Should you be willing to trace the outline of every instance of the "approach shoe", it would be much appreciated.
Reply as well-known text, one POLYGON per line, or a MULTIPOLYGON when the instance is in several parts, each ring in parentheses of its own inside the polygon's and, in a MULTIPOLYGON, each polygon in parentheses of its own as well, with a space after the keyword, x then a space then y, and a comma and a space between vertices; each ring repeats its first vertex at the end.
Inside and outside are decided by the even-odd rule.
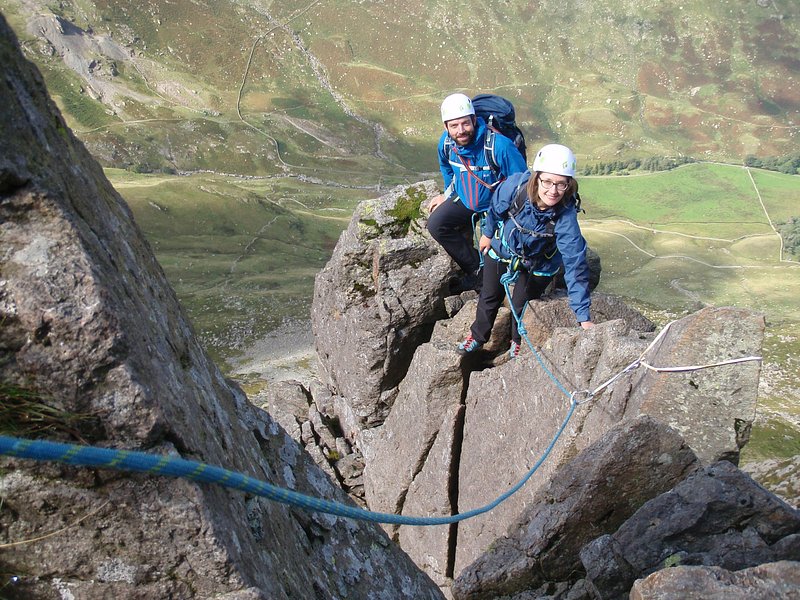
POLYGON ((456 352, 461 355, 465 355, 469 353, 473 352, 479 349, 483 345, 476 341, 470 333, 458 346, 456 352))
POLYGON ((468 291, 473 291, 480 292, 482 285, 482 272, 479 268, 475 273, 465 274, 461 278, 452 280, 450 285, 451 293, 457 294, 468 291))
POLYGON ((511 340, 510 347, 508 353, 510 358, 512 359, 516 358, 519 354, 520 350, 520 345, 518 342, 511 340))

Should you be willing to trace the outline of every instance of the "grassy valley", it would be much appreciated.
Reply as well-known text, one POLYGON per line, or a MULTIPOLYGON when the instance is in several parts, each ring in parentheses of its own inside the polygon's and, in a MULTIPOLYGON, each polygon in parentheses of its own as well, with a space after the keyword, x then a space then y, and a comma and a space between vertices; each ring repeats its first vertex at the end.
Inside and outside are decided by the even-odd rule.
POLYGON ((341 231, 345 228, 357 201, 375 195, 375 190, 352 190, 307 183, 288 178, 249 179, 209 174, 199 174, 187 177, 134 174, 119 170, 108 170, 108 175, 116 189, 126 198, 183 304, 187 309, 203 342, 220 364, 237 356, 247 347, 284 325, 296 324, 299 329, 307 328, 315 273, 326 264, 341 231))
POLYGON ((767 322, 757 420, 752 442, 745 450, 744 461, 775 456, 790 456, 800 453, 800 388, 796 385, 800 366, 800 319, 796 301, 800 294, 800 260, 781 254, 780 238, 770 226, 800 212, 800 182, 796 176, 715 164, 695 164, 664 173, 624 177, 582 177, 581 191, 587 213, 582 219, 584 233, 591 246, 600 252, 604 269, 599 290, 621 296, 660 325, 705 306, 735 306, 763 312, 767 322))

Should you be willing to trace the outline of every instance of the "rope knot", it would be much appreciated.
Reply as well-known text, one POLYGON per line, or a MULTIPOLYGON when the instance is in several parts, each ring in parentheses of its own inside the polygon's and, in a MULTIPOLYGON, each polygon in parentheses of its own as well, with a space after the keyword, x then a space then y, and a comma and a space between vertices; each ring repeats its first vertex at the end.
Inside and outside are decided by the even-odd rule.
POLYGON ((570 395, 570 400, 571 404, 578 405, 584 404, 588 402, 593 399, 594 393, 587 389, 585 390, 577 390, 573 391, 570 395), (585 400, 580 401, 576 398, 580 395, 585 395, 585 400))
POLYGON ((502 275, 500 280, 502 285, 510 285, 516 282, 519 276, 519 271, 512 271, 510 267, 506 272, 506 273, 502 275))

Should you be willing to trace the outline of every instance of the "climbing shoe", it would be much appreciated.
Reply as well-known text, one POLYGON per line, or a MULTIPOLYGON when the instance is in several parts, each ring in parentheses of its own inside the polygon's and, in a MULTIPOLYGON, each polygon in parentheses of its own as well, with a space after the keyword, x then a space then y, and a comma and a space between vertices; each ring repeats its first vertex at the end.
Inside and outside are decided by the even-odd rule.
POLYGON ((508 353, 510 358, 512 359, 516 358, 519 354, 520 350, 520 344, 512 339, 508 353))
POLYGON ((483 345, 476 341, 470 333, 458 346, 456 352, 461 355, 465 355, 469 353, 473 352, 479 349, 483 345))

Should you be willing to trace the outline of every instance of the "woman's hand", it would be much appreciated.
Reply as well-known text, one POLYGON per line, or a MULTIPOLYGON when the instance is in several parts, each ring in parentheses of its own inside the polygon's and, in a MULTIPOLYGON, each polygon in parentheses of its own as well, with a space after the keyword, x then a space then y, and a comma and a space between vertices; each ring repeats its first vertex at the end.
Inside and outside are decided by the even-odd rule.
POLYGON ((485 255, 488 251, 491 246, 491 238, 483 234, 482 233, 479 243, 479 249, 481 253, 485 255))

